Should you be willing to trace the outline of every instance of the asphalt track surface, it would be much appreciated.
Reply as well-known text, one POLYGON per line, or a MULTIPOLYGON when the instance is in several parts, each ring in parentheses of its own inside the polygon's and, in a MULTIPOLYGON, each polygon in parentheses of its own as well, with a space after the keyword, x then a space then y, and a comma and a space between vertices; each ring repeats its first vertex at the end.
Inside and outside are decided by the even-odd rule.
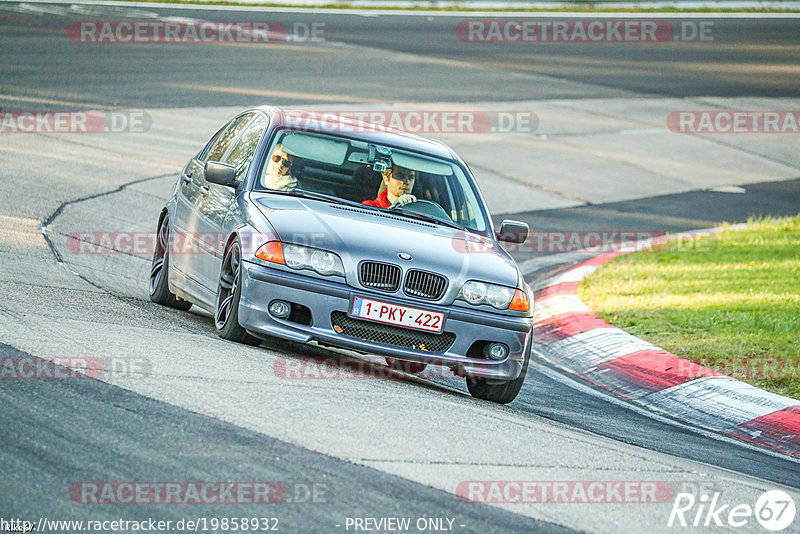
POLYGON ((559 98, 645 96, 797 96, 800 89, 800 45, 797 38, 800 19, 726 19, 714 18, 668 19, 681 33, 681 24, 709 24, 711 41, 600 43, 491 43, 461 42, 456 32, 459 22, 475 16, 372 16, 239 11, 171 10, 155 7, 132 8, 88 7, 81 13, 52 14, 29 11, 47 9, 37 5, 4 12, 0 22, 3 44, 0 54, 0 101, 5 109, 29 109, 33 98, 98 106, 153 107, 277 104, 419 101, 503 101, 559 98), (309 47, 276 44, 269 48, 248 45, 128 44, 64 43, 64 32, 70 23, 88 20, 153 20, 161 15, 216 21, 277 21, 293 33, 295 25, 323 24, 325 40, 342 46, 332 54, 309 47), (411 53, 404 63, 388 56, 411 53), (297 96, 302 93, 314 93, 304 99, 297 96))
MULTIPOLYGON (((326 22, 326 39, 342 43, 340 54, 317 53, 288 46, 266 52, 242 46, 106 46, 62 43, 65 26, 87 15, 43 13, 0 5, 0 103, 4 109, 99 107, 246 106, 263 103, 426 101, 503 101, 544 98, 633 97, 637 95, 799 96, 799 20, 763 19, 715 20, 715 40, 702 48, 691 42, 646 46, 606 46, 544 45, 522 50, 519 45, 466 47, 453 36, 453 17, 381 17, 269 14, 269 20, 326 22), (426 56, 428 61, 396 61, 398 52, 426 56), (380 63, 381 49, 393 54, 392 70, 380 63), (470 64, 491 65, 491 69, 473 69, 470 64), (718 65, 712 76, 706 68, 718 65), (312 93, 306 100, 295 95, 312 93)), ((493 507, 462 503, 451 494, 382 471, 344 461, 98 381, 19 381, 0 382, 2 440, 0 444, 0 517, 68 516, 82 511, 65 497, 70 482, 85 480, 253 480, 325 481, 335 497, 330 504, 293 504, 278 511, 287 531, 332 531, 331 525, 347 516, 456 516, 468 532, 561 531, 561 527, 493 507)), ((800 489, 800 463, 728 440, 721 440, 690 427, 634 408, 541 362, 534 363, 518 400, 496 414, 544 421, 673 457, 721 468, 737 476, 800 489)), ((623 202, 513 214, 537 229, 588 229, 603 227, 680 231, 745 220, 752 215, 791 215, 800 207, 800 180, 749 185, 747 196, 700 191, 623 202)), ((46 195, 14 198, 15 209, 54 217, 63 204, 46 195)), ((177 518, 187 515, 185 507, 126 507, 125 512, 140 517, 177 518)), ((253 14, 181 10, 180 16, 209 20, 250 20, 253 14)), ((203 317, 170 313, 164 321, 185 322, 212 338, 213 326, 203 317)), ((422 390, 464 393, 465 387, 446 380, 414 384, 422 390)), ((191 515, 242 515, 253 510, 197 506, 191 515)), ((531 274, 534 279, 565 265, 568 260, 542 258, 542 267, 531 274)), ((120 509, 92 508, 91 518, 116 518, 120 509)), ((25 356, 12 346, 0 344, 0 356, 25 356)), ((2 167, 3 173, 30 173, 25 167, 2 167)), ((152 306, 130 301, 147 312, 152 306)), ((155 310, 155 322, 168 315, 155 310)), ((167 12, 161 8, 146 8, 147 12, 167 12)))
MULTIPOLYGON (((505 532, 530 528, 532 523, 526 518, 487 506, 474 506, 455 497, 390 475, 315 453, 202 415, 195 414, 92 379, 48 381, 30 380, 0 391, 4 407, 17 406, 19 410, 3 410, 0 419, 5 436, 0 458, 5 471, 27 474, 14 489, 4 485, 3 517, 38 517, 44 510, 69 515, 63 504, 66 480, 104 480, 108 459, 116 458, 115 475, 127 480, 211 480, 285 481, 287 503, 261 505, 257 517, 279 517, 279 530, 293 532, 334 530, 333 517, 343 524, 345 517, 396 516, 400 513, 419 517, 456 516, 469 525, 469 532, 505 532), (121 454, 125 449, 135 454, 121 454)), ((138 505, 134 517, 176 521, 187 516, 186 506, 138 505)), ((216 510, 203 510, 231 517, 254 517, 253 505, 218 505, 216 510)), ((119 519, 120 510, 113 506, 92 515, 99 520, 119 519)), ((6 345, 0 345, 0 355, 10 357, 31 357, 6 345)), ((537 521, 537 532, 566 532, 564 528, 537 521)))

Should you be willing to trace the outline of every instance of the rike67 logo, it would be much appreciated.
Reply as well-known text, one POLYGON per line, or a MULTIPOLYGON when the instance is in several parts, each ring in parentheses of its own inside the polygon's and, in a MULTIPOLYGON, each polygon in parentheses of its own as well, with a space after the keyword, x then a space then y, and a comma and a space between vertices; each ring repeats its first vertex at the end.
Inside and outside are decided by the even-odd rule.
POLYGON ((734 528, 746 527, 750 530, 754 529, 753 517, 765 529, 772 531, 781 531, 793 525, 796 513, 795 503, 790 495, 780 490, 770 490, 760 496, 753 507, 748 504, 721 504, 720 499, 720 493, 715 493, 711 496, 705 494, 697 498, 691 493, 677 493, 667 525, 669 527, 677 526, 686 527, 708 527, 712 526, 734 528))

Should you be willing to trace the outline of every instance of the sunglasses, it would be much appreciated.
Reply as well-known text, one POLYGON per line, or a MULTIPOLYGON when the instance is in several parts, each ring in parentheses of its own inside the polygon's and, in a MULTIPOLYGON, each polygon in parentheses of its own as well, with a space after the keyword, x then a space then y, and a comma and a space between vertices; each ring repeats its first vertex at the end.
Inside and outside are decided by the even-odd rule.
POLYGON ((274 154, 271 159, 275 163, 281 163, 287 167, 291 167, 292 163, 289 159, 278 154, 274 154))
POLYGON ((405 181, 415 180, 417 177, 416 173, 412 172, 404 171, 394 172, 390 169, 386 169, 388 170, 384 172, 384 175, 390 178, 393 178, 398 180, 405 181))

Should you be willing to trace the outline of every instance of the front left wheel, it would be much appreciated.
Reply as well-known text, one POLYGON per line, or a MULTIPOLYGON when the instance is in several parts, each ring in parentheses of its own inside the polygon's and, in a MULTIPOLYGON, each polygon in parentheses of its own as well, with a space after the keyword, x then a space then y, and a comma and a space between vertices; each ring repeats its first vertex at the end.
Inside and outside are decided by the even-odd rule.
POLYGON ((497 380, 485 378, 467 378, 467 387, 470 393, 473 397, 502 404, 507 404, 514 400, 517 396, 523 385, 529 363, 531 350, 531 341, 529 340, 522 368, 518 377, 513 380, 497 380))
POLYGON ((238 311, 241 295, 241 283, 242 257, 240 240, 236 238, 230 245, 225 253, 219 278, 215 309, 215 325, 219 336, 224 339, 251 345, 259 345, 262 341, 248 333, 238 322, 238 311))

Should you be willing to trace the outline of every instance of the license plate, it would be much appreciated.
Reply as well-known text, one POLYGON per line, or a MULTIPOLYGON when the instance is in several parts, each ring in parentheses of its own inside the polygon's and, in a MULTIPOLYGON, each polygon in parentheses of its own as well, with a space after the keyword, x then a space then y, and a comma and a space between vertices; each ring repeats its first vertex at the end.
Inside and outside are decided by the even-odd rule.
POLYGON ((439 333, 443 330, 444 313, 391 304, 361 297, 354 297, 351 309, 351 316, 383 323, 439 333))

